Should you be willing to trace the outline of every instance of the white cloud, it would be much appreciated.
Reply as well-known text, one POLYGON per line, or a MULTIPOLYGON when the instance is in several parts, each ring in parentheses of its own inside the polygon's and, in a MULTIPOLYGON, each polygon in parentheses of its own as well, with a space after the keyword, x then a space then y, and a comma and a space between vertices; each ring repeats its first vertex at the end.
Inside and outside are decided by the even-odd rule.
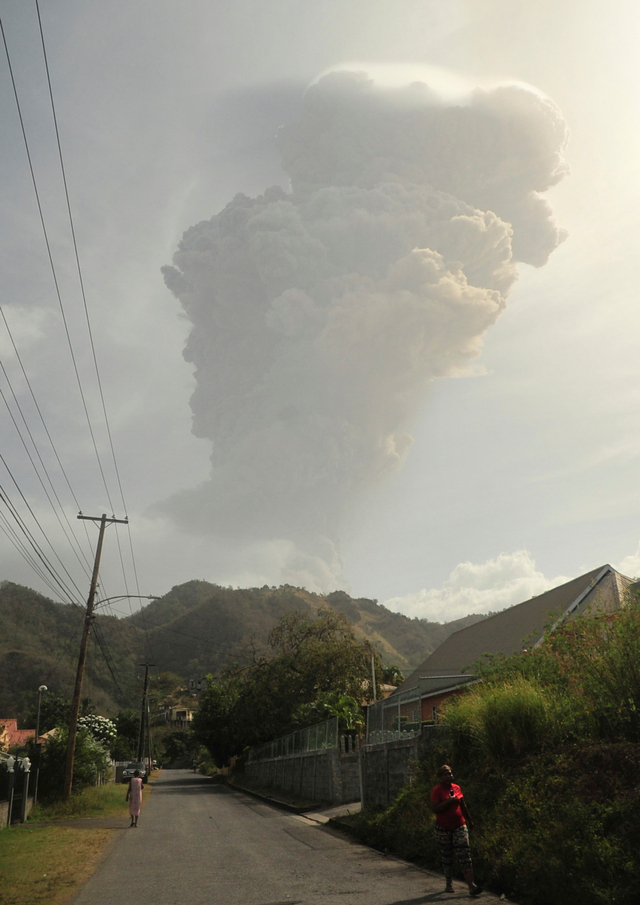
POLYGON ((626 576, 635 578, 640 577, 640 544, 635 553, 627 556, 619 563, 621 564, 615 566, 616 569, 626 576))
POLYGON ((441 622, 449 622, 472 613, 485 613, 499 611, 542 593, 569 580, 565 575, 547 579, 536 567, 535 560, 527 550, 518 550, 511 553, 501 553, 495 558, 479 564, 464 562, 457 565, 441 588, 428 590, 424 589, 417 593, 384 601, 384 605, 389 609, 409 616, 441 622))

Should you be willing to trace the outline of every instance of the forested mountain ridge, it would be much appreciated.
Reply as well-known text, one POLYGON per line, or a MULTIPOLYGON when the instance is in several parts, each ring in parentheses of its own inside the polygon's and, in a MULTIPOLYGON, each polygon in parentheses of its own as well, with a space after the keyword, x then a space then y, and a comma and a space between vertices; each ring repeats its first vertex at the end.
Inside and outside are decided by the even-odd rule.
MULTIPOLYGON (((239 589, 225 588, 203 581, 193 580, 172 588, 167 594, 128 617, 119 618, 98 613, 93 623, 83 696, 90 697, 105 716, 115 713, 119 708, 138 705, 141 689, 140 662, 155 663, 153 672, 172 672, 186 680, 219 671, 231 662, 247 660, 254 649, 264 650, 270 630, 284 614, 297 610, 312 618, 322 609, 332 609, 345 615, 352 624, 357 638, 370 640, 387 664, 394 663, 405 673, 413 669, 452 632, 483 617, 474 616, 444 624, 410 618, 390 611, 375 601, 363 598, 355 599, 340 590, 324 596, 289 586, 239 589)), ((0 583, 0 716, 22 718, 35 704, 38 686, 43 683, 58 693, 71 697, 84 615, 84 608, 55 602, 27 588, 7 581, 0 583)))

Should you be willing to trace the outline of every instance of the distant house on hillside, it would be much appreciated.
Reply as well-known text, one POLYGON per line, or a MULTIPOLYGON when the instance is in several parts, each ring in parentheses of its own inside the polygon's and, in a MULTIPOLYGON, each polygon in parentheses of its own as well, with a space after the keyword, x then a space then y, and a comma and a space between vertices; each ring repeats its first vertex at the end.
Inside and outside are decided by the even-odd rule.
POLYGON ((6 751, 16 746, 22 746, 26 743, 28 739, 34 737, 35 733, 35 729, 18 730, 17 725, 17 719, 6 719, 0 718, 0 750, 6 751))
POLYGON ((405 681, 371 716, 376 720, 376 728, 384 733, 401 730, 410 732, 418 728, 421 722, 437 720, 439 706, 450 696, 460 693, 480 680, 473 674, 474 665, 491 655, 511 656, 534 648, 542 642, 545 630, 565 620, 618 611, 623 606, 628 592, 634 590, 633 580, 615 571, 610 565, 604 565, 549 591, 506 609, 450 635, 405 681))
POLYGON ((158 709, 152 721, 155 726, 167 725, 173 728, 184 729, 188 728, 192 721, 195 710, 184 707, 173 707, 161 705, 158 709))

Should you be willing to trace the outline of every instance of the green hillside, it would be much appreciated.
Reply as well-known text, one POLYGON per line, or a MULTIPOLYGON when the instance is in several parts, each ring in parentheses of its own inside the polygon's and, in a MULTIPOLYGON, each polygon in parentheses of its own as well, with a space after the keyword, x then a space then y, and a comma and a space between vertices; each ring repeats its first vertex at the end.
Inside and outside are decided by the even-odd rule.
MULTIPOLYGON (((247 661, 253 650, 265 648, 269 632, 283 614, 296 610, 310 616, 327 607, 344 614, 352 623, 357 636, 371 641, 387 664, 395 663, 405 674, 411 671, 452 632, 482 617, 472 616, 446 624, 432 623, 391 612, 373 600, 352 598, 341 590, 323 597, 292 586, 234 589, 194 580, 172 588, 166 595, 126 618, 97 614, 93 625, 83 695, 92 699, 99 711, 109 716, 123 707, 138 705, 141 691, 140 662, 154 663, 154 672, 172 672, 186 680, 218 671, 233 661, 247 661)), ((7 581, 0 583, 0 717, 24 717, 34 706, 39 685, 44 683, 54 692, 71 697, 84 613, 80 607, 56 603, 30 589, 7 581)))

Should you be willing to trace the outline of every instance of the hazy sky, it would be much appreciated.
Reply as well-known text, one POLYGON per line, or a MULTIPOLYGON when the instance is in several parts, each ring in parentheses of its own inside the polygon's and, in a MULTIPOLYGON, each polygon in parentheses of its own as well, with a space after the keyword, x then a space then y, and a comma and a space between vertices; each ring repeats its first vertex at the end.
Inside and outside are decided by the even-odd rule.
MULTIPOLYGON (((608 561, 629 575, 640 574, 640 423, 638 419, 640 318, 636 317, 640 76, 637 71, 640 11, 636 2, 472 0, 265 0, 154 2, 39 1, 86 299, 135 554, 136 582, 126 530, 110 528, 104 544, 101 596, 162 593, 194 577, 236 586, 288 583, 376 598, 405 613, 442 620, 504 607, 608 561)), ((3 0, 0 11, 68 329, 111 500, 107 499, 82 405, 38 212, 6 57, 0 59, 3 188, 0 303, 51 436, 83 513, 124 515, 105 430, 66 210, 34 0, 3 0)), ((83 596, 89 583, 53 512, 2 399, 0 484, 53 562, 21 492, 83 596)), ((90 561, 89 544, 14 353, 12 340, 0 320, 0 387, 34 459, 14 391, 65 511, 90 561)), ((1 575, 63 600, 46 585, 1 533, 1 575)))

